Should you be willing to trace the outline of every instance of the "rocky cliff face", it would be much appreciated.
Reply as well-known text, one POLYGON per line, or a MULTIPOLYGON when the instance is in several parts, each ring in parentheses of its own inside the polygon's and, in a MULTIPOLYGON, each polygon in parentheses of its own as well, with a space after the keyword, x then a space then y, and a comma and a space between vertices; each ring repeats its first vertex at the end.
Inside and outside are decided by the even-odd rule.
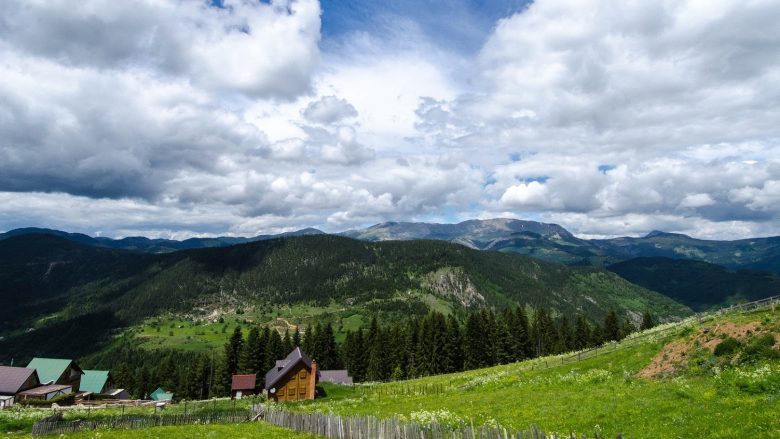
POLYGON ((462 269, 456 268, 445 268, 429 274, 423 283, 423 287, 428 289, 438 295, 451 299, 465 307, 477 307, 485 304, 485 299, 462 269))

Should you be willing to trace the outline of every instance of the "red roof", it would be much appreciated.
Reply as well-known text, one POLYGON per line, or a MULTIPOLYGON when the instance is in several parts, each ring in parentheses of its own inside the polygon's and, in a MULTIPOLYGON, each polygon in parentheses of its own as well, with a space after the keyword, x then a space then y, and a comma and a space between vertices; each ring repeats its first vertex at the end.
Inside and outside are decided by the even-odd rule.
POLYGON ((231 390, 254 390, 256 386, 256 374, 241 374, 237 375, 232 375, 232 383, 231 390))

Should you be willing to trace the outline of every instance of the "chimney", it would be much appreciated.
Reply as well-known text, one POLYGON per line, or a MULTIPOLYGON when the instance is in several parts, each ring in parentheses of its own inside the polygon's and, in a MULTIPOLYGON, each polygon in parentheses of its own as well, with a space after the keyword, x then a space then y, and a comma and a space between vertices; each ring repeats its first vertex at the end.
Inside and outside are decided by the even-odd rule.
POLYGON ((317 365, 316 360, 313 360, 311 364, 311 373, 309 379, 309 384, 307 387, 308 394, 306 395, 307 399, 313 400, 315 397, 315 389, 317 382, 317 375, 318 369, 317 365))

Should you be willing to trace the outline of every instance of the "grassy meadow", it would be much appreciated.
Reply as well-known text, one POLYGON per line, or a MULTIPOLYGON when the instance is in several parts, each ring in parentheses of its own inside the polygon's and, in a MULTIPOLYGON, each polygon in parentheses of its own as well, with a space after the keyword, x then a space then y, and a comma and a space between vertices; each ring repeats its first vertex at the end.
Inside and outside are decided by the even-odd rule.
MULTIPOLYGON (((622 349, 580 362, 539 370, 545 361, 554 365, 555 357, 467 372, 395 383, 357 386, 353 388, 326 386, 329 397, 309 402, 288 405, 293 410, 330 412, 342 415, 373 415, 381 417, 398 417, 421 422, 436 418, 438 422, 456 425, 462 422, 503 426, 518 430, 527 428, 532 424, 551 432, 607 435, 611 438, 620 433, 633 438, 669 437, 697 438, 780 437, 780 361, 770 354, 747 364, 726 364, 733 359, 717 357, 702 347, 702 334, 717 334, 719 327, 745 324, 756 333, 769 333, 780 339, 780 315, 763 312, 731 317, 684 329, 680 339, 693 348, 685 353, 676 371, 652 378, 644 378, 639 375, 655 358, 664 363, 661 351, 672 338, 660 337, 638 346, 622 349), (415 386, 434 388, 442 391, 416 392, 415 386)), ((749 334, 744 346, 747 352, 751 339, 749 334)))

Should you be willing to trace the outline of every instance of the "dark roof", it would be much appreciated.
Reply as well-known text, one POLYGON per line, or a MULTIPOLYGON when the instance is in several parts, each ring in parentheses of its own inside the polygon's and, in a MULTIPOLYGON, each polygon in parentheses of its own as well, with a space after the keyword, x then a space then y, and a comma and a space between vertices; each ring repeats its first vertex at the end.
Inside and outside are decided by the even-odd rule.
POLYGON ((254 390, 256 385, 256 374, 237 374, 232 376, 232 381, 231 390, 254 390))
POLYGON ((323 370, 319 372, 319 377, 320 381, 332 382, 333 383, 338 384, 353 385, 353 378, 349 375, 347 370, 323 370))
POLYGON ((52 384, 38 387, 20 392, 19 395, 36 396, 43 396, 51 393, 68 389, 72 390, 72 386, 68 385, 62 385, 52 384))
POLYGON ((15 394, 20 391, 25 382, 34 374, 37 383, 39 381, 36 369, 17 367, 0 366, 0 394, 15 394))
POLYGON ((312 361, 298 346, 283 360, 277 360, 275 367, 268 371, 265 376, 265 389, 270 389, 288 372, 300 362, 303 362, 307 368, 311 368, 312 361))

